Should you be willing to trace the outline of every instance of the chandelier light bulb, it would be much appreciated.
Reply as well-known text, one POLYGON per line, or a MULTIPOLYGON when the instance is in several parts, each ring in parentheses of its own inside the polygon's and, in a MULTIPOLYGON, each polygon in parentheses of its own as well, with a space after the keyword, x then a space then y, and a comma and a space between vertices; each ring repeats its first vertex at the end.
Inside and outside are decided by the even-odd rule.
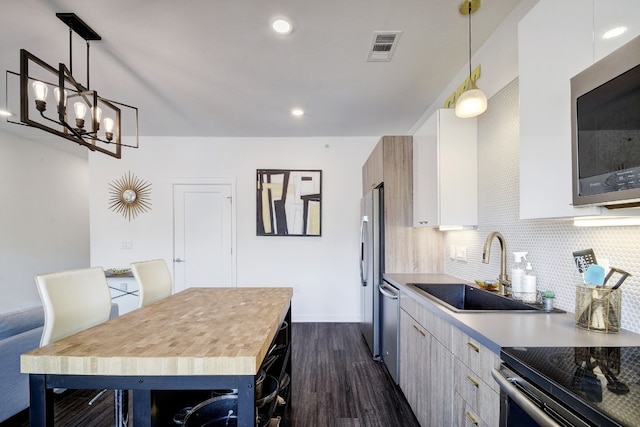
POLYGON ((106 117, 103 122, 105 129, 105 134, 107 141, 112 141, 113 137, 114 121, 113 119, 106 117))
POLYGON ((77 102, 75 103, 74 104, 74 109, 76 120, 76 124, 78 128, 83 128, 84 126, 84 119, 87 109, 87 108, 85 104, 81 102, 77 102))
POLYGON ((106 133, 107 132, 113 132, 114 127, 114 123, 115 124, 113 119, 107 117, 103 121, 106 133))
MULTIPOLYGON (((56 102, 59 106, 60 102, 60 97, 61 91, 59 87, 55 87, 57 88, 54 88, 54 93, 56 100, 56 102)), ((67 91, 65 90, 63 90, 63 106, 66 106, 67 100, 67 91)))
POLYGON ((36 101, 46 101, 46 97, 48 92, 48 88, 46 84, 40 81, 34 81, 32 85, 34 90, 35 96, 36 101))
POLYGON ((40 81, 33 81, 32 85, 34 92, 36 107, 37 111, 44 112, 46 109, 46 99, 48 88, 46 84, 40 81))
POLYGON ((99 129, 101 120, 102 112, 101 108, 97 107, 95 107, 95 111, 94 112, 94 107, 91 107, 91 111, 93 120, 97 131, 99 129))

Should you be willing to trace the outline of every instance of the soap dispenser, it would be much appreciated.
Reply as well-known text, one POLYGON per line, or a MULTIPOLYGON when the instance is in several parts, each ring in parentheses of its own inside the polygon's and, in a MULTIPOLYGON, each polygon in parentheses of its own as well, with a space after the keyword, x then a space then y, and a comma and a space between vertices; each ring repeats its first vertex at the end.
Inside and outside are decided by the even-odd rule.
POLYGON ((528 262, 525 269, 525 273, 522 277, 521 286, 522 284, 522 291, 523 301, 529 303, 537 303, 537 290, 536 277, 533 271, 532 266, 530 262, 528 262))
POLYGON ((520 299, 522 298, 522 278, 525 273, 526 262, 526 256, 529 252, 514 252, 514 267, 511 271, 511 293, 513 298, 520 299))

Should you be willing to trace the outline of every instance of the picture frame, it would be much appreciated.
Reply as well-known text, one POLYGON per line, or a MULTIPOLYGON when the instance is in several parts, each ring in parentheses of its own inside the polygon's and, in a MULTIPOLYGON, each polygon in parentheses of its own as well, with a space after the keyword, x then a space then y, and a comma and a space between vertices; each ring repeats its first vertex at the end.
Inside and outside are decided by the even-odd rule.
POLYGON ((256 236, 292 236, 321 237, 322 201, 322 170, 284 169, 258 169, 256 173, 257 190, 256 195, 256 236))

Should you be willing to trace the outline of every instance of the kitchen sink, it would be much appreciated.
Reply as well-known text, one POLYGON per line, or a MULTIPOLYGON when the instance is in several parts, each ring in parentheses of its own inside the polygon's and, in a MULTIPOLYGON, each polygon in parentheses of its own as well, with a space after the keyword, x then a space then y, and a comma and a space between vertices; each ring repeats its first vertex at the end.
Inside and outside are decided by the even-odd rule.
MULTIPOLYGON (((520 312, 545 313, 541 304, 530 304, 526 303, 463 283, 446 284, 442 283, 414 283, 408 284, 425 294, 425 296, 453 311, 458 312, 499 312, 503 311, 516 312, 520 312)), ((553 312, 565 312, 554 308, 553 312)))

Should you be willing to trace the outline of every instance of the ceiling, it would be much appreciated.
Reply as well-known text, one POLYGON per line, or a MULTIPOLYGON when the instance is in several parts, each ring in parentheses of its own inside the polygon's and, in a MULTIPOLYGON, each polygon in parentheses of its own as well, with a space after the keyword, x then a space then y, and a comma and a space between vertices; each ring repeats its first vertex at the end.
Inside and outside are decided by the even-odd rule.
MULTIPOLYGON (((19 51, 22 47, 54 67, 61 61, 69 67, 69 36, 67 26, 55 16, 56 12, 74 12, 103 38, 90 43, 90 87, 104 97, 140 108, 140 136, 290 137, 337 136, 372 136, 407 133, 461 68, 466 66, 468 57, 467 18, 458 13, 459 0, 100 0, 14 0, 4 2, 0 16, 0 69, 19 72, 19 51), (391 62, 366 62, 374 31, 402 31, 391 62), (278 35, 270 29, 271 19, 285 15, 294 22, 294 31, 287 36, 278 35), (297 118, 290 116, 292 107, 304 108, 305 115, 297 118)), ((480 10, 473 15, 473 50, 480 46, 518 2, 514 0, 485 0, 480 10)), ((86 83, 86 49, 84 39, 73 36, 73 74, 79 82, 86 83)), ((0 129, 7 131, 22 127, 1 121, 0 129)), ((4 106, 5 90, 3 84, 0 94, 4 106)))

